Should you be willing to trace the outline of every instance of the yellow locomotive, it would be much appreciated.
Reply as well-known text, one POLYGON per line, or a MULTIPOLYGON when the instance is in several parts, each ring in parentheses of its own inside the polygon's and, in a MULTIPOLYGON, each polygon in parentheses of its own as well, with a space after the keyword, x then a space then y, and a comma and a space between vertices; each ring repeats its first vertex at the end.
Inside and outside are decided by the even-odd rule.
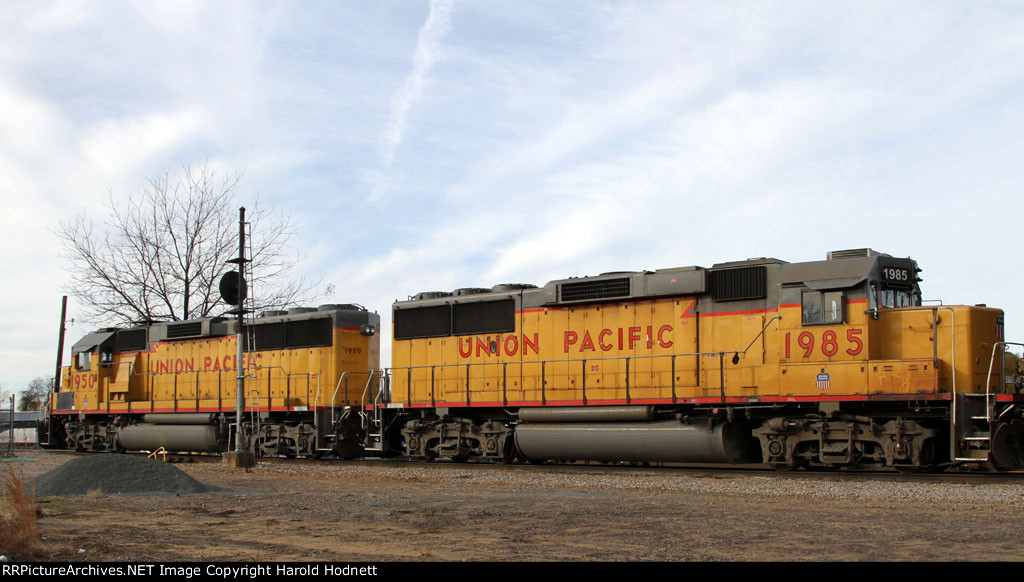
MULTIPOLYGON (((41 441, 91 451, 137 450, 226 451, 232 443, 238 369, 236 324, 222 317, 187 321, 158 323, 125 329, 104 328, 84 337, 72 346, 72 365, 64 368, 61 389, 52 398, 49 424, 41 441)), ((328 451, 349 456, 362 449, 362 437, 357 434, 360 423, 351 417, 353 408, 376 396, 377 384, 368 372, 379 367, 379 316, 358 305, 322 305, 318 309, 301 308, 263 313, 246 325, 242 366, 246 389, 246 433, 253 435, 251 445, 263 455, 316 456, 328 451)))
MULTIPOLYGON (((775 468, 879 466, 907 470, 949 467, 1020 468, 1024 463, 1024 399, 1004 368, 1003 312, 982 306, 923 305, 916 262, 865 249, 829 253, 827 260, 799 263, 764 258, 720 264, 557 280, 543 286, 511 285, 422 293, 393 305, 392 368, 378 370, 378 317, 356 306, 326 306, 317 311, 269 314, 248 324, 246 424, 254 435, 252 445, 260 454, 317 455, 328 452, 340 455, 402 454, 413 458, 567 460, 646 462, 762 462, 775 468)), ((91 450, 144 449, 225 450, 232 438, 236 344, 228 321, 208 319, 95 332, 74 345, 74 361, 54 399, 50 427, 53 441, 91 450)))
POLYGON ((513 285, 422 294, 395 304, 391 403, 411 416, 402 429, 407 454, 415 457, 569 459, 612 461, 717 462, 760 461, 775 467, 875 465, 913 470, 947 464, 992 464, 1005 468, 1022 466, 1024 433, 1015 387, 1004 383, 1002 311, 984 307, 922 305, 917 265, 913 260, 862 249, 830 253, 825 261, 797 263, 768 259, 560 280, 541 287, 513 285))

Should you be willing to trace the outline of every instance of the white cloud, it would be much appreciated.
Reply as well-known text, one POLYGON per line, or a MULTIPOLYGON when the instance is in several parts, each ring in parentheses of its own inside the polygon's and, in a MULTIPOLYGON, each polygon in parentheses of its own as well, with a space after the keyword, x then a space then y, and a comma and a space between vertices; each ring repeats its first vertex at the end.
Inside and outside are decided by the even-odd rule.
POLYGON ((204 126, 205 116, 202 111, 194 108, 187 108, 170 113, 157 113, 140 117, 120 119, 108 119, 82 130, 81 150, 86 162, 110 175, 122 174, 154 160, 166 159, 174 150, 188 140, 194 139, 204 126))
POLYGON ((450 15, 452 8, 452 0, 431 0, 429 15, 419 32, 416 50, 413 61, 413 69, 402 87, 394 96, 391 103, 391 117, 383 136, 383 148, 384 162, 387 167, 392 165, 397 147, 402 143, 408 114, 415 102, 421 98, 427 76, 440 55, 441 41, 450 28, 450 15))
POLYGON ((53 136, 68 132, 70 128, 60 111, 47 102, 33 97, 17 90, 10 84, 0 82, 0 135, 5 136, 0 147, 0 151, 9 156, 35 158, 50 154, 53 136))

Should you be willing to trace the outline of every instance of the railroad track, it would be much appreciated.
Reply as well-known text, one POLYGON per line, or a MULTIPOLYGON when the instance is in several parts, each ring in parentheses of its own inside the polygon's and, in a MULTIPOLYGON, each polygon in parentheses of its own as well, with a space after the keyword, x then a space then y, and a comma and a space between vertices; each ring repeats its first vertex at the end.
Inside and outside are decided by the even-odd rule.
MULTIPOLYGON (((743 465, 679 464, 655 466, 591 463, 553 463, 535 464, 461 463, 446 461, 423 461, 392 459, 360 459, 347 461, 338 459, 307 459, 261 458, 260 463, 282 464, 308 463, 327 466, 334 464, 349 464, 397 467, 414 467, 419 470, 452 471, 471 469, 475 471, 529 473, 560 473, 580 475, 673 475, 716 478, 758 476, 779 479, 825 481, 879 481, 929 483, 960 483, 969 484, 992 483, 1024 483, 1024 471, 996 473, 970 472, 954 473, 919 473, 909 474, 892 471, 864 470, 814 471, 801 470, 788 472, 781 472, 755 465, 743 465)), ((216 461, 217 457, 204 457, 205 462, 216 461)))
MULTIPOLYGON (((470 469, 475 471, 529 473, 559 473, 571 475, 636 475, 647 476, 676 474, 689 477, 728 478, 758 476, 784 480, 798 480, 847 482, 868 481, 962 484, 1024 484, 1024 471, 1011 471, 998 473, 976 472, 906 473, 891 471, 861 469, 828 471, 804 470, 781 472, 757 465, 670 464, 646 466, 634 464, 611 464, 591 462, 560 463, 550 462, 539 464, 522 463, 508 464, 474 462, 422 461, 403 459, 356 459, 352 460, 272 457, 260 457, 259 462, 264 464, 300 467, 305 464, 317 466, 345 465, 364 466, 409 467, 419 470, 443 472, 470 469)), ((157 457, 172 463, 220 463, 221 457, 216 454, 189 454, 169 453, 157 457)), ((53 454, 76 456, 95 454, 63 450, 50 450, 53 454)), ((151 454, 139 452, 126 454, 145 457, 151 454)))

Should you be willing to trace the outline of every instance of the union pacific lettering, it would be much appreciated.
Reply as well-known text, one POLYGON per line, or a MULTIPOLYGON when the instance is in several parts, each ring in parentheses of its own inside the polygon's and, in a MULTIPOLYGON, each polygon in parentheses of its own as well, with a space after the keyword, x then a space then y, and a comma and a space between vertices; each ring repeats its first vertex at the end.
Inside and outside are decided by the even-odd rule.
POLYGON ((468 358, 474 355, 478 356, 497 355, 500 349, 507 357, 517 355, 522 350, 524 355, 531 351, 535 354, 539 354, 539 337, 536 333, 531 337, 523 336, 522 341, 514 335, 479 338, 459 338, 458 345, 460 357, 468 358))
POLYGON ((671 325, 661 325, 655 334, 654 326, 619 328, 614 330, 605 328, 596 333, 596 340, 589 330, 584 330, 582 339, 577 331, 565 331, 563 341, 563 352, 568 354, 573 350, 578 353, 602 351, 609 351, 616 347, 620 350, 627 349, 632 350, 641 345, 649 349, 657 345, 662 348, 671 348, 673 344, 671 337, 673 329, 671 325))
MULTIPOLYGON (((670 325, 662 325, 658 327, 654 326, 607 329, 596 331, 584 330, 582 333, 570 330, 563 333, 563 353, 580 353, 617 350, 632 350, 640 347, 669 349, 673 347, 672 335, 674 328, 670 325)), ((523 336, 522 340, 516 335, 459 338, 458 342, 459 356, 463 358, 497 355, 514 356, 519 355, 522 349, 522 355, 539 354, 539 333, 531 336, 523 336)))
MULTIPOLYGON (((196 358, 168 358, 164 359, 149 359, 149 373, 172 373, 193 372, 197 370, 196 358)), ((205 372, 232 371, 236 370, 237 356, 227 355, 219 358, 207 356, 201 359, 202 365, 197 371, 205 372)), ((243 360, 244 366, 249 367, 261 368, 258 362, 263 356, 259 353, 247 355, 243 360)))

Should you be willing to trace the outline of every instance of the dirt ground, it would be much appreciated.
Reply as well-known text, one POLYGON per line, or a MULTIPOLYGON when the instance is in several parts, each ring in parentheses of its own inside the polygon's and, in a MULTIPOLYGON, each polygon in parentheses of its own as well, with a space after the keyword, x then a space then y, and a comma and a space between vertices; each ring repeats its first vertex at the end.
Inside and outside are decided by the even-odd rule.
MULTIPOLYGON (((629 468, 609 477, 606 471, 532 467, 525 471, 504 467, 424 466, 396 463, 263 463, 251 473, 206 462, 176 465, 201 482, 223 488, 221 492, 181 496, 107 496, 92 494, 38 500, 42 513, 38 523, 48 560, 65 561, 434 561, 583 561, 944 560, 1022 560, 1019 538, 1024 507, 1018 492, 1016 502, 986 501, 957 489, 946 498, 892 495, 915 484, 885 483, 880 496, 810 495, 800 479, 742 474, 698 477, 673 471, 639 473, 629 468)), ((31 450, 20 455, 39 460, 16 463, 28 480, 73 457, 31 450)), ((840 479, 823 486, 827 489, 846 486, 840 479)), ((972 491, 987 485, 968 485, 972 491)))

